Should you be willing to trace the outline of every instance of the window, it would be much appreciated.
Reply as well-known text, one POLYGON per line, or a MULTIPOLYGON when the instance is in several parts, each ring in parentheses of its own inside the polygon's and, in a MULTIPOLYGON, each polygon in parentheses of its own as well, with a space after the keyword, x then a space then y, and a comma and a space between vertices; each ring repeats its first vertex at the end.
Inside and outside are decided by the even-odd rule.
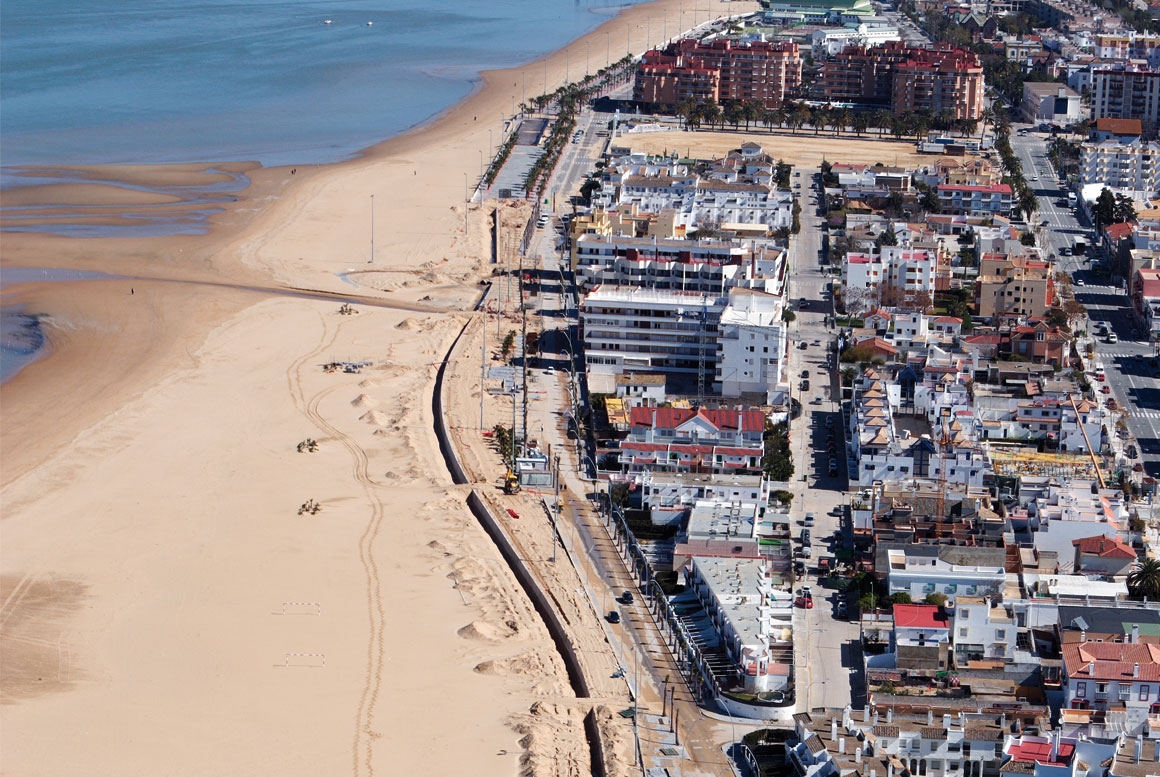
POLYGON ((1076 683, 1075 690, 1075 694, 1076 698, 1086 698, 1086 687, 1087 683, 1082 681, 1076 683))
POLYGON ((964 638, 968 637, 968 629, 965 627, 959 629, 959 637, 964 638))
POLYGON ((1142 684, 1139 690, 1138 701, 1148 701, 1150 693, 1150 686, 1147 684, 1142 684))
POLYGON ((996 640, 1005 640, 1005 629, 997 629, 995 633, 996 640))

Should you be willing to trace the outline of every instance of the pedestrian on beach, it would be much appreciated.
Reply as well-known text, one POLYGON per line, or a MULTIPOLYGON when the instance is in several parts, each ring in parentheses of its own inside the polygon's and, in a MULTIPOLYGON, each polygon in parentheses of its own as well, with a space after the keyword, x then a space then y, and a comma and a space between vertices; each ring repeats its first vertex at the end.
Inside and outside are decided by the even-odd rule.
POLYGON ((131 295, 134 295, 135 293, 134 289, 131 286, 131 295))

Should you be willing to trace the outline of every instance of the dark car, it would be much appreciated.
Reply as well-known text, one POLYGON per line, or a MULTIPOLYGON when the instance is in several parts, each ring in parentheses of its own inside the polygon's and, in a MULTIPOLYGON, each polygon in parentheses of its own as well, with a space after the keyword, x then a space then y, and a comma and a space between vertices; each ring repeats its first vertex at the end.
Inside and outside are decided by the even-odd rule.
POLYGON ((622 594, 619 600, 623 603, 627 605, 631 605, 634 600, 632 592, 626 589, 622 594))
POLYGON ((804 379, 806 379, 810 377, 810 373, 808 369, 804 369, 801 373, 800 377, 804 379))
POLYGON ((613 610, 608 613, 607 618, 608 622, 612 624, 616 624, 620 622, 621 618, 619 612, 613 610))
POLYGON ((801 390, 806 391, 810 390, 810 382, 808 378, 801 381, 801 390))
POLYGON ((1130 459, 1136 459, 1138 456, 1138 451, 1135 445, 1128 445, 1125 449, 1126 456, 1130 459))

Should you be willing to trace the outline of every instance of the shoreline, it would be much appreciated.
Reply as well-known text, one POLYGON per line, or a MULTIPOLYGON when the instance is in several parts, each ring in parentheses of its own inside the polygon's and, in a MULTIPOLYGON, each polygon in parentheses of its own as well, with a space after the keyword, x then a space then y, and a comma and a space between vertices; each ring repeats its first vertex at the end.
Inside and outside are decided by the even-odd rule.
MULTIPOLYGON (((505 80, 544 75, 552 88, 592 42, 627 32, 635 53, 643 50, 648 23, 680 8, 678 0, 630 7, 566 47, 520 68, 481 74, 480 89, 429 123, 373 146, 357 159, 311 169, 261 168, 203 236, 81 239, 7 232, 3 266, 102 271, 118 280, 30 283, 4 290, 3 302, 45 316, 53 351, 3 385, 3 593, 11 671, 0 707, 0 743, 11 771, 61 773, 83 762, 92 775, 131 770, 199 774, 207 751, 243 772, 328 773, 340 769, 396 771, 446 773, 469 762, 482 775, 511 774, 528 758, 536 774, 556 774, 577 757, 552 758, 553 737, 574 740, 576 708, 541 626, 441 466, 428 403, 436 364, 466 319, 480 279, 490 272, 485 204, 465 211, 464 188, 514 97, 505 80), (371 362, 360 374, 326 374, 320 367, 332 359, 371 362), (286 295, 298 289, 355 301, 357 315, 341 316, 337 300, 286 295), (380 227, 370 265, 368 215, 372 196, 380 227), (449 728, 457 733, 456 747, 434 751, 428 746, 449 728), (320 441, 319 454, 299 454, 293 445, 307 436, 320 441), (294 514, 309 497, 325 505, 317 517, 294 514)), ((479 365, 448 370, 456 390, 470 396, 479 365)))

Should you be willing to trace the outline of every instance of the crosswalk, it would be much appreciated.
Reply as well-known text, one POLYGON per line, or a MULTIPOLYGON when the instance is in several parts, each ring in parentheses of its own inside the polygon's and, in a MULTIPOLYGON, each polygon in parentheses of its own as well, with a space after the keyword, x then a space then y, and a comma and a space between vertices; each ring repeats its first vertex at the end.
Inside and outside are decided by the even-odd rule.
POLYGON ((1098 352, 1099 357, 1106 359, 1133 359, 1138 356, 1142 356, 1141 352, 1103 351, 1102 350, 1098 352))
POLYGON ((1132 409, 1127 411, 1127 415, 1130 417, 1156 419, 1160 419, 1160 410, 1142 409, 1132 409))

